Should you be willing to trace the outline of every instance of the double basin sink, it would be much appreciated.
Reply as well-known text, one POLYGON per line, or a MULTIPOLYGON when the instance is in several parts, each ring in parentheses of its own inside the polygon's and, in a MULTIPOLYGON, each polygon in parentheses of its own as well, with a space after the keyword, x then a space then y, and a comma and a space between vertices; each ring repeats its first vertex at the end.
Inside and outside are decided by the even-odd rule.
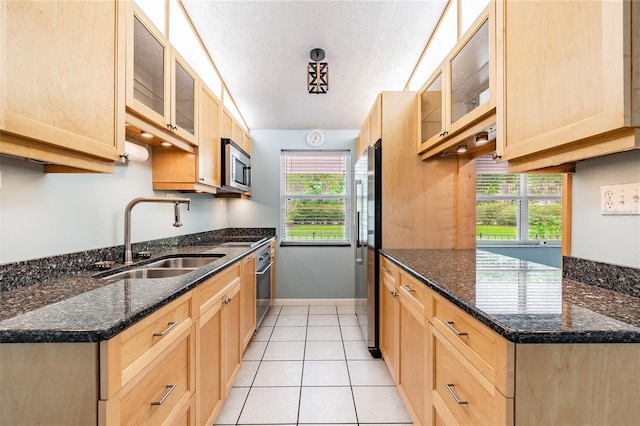
POLYGON ((148 279, 173 277, 185 274, 199 268, 207 265, 225 256, 225 254, 207 254, 209 255, 189 256, 182 255, 163 259, 132 269, 119 272, 101 277, 104 279, 112 279, 116 278, 123 279, 148 279))
MULTIPOLYGON (((106 275, 100 274, 101 279, 153 279, 174 277, 182 275, 209 264, 221 258, 226 256, 226 254, 216 253, 211 254, 191 255, 177 255, 165 258, 143 265, 130 269, 106 275)), ((236 247, 243 246, 253 248, 267 241, 266 237, 256 241, 234 242, 229 242, 221 244, 221 246, 232 246, 236 247)))

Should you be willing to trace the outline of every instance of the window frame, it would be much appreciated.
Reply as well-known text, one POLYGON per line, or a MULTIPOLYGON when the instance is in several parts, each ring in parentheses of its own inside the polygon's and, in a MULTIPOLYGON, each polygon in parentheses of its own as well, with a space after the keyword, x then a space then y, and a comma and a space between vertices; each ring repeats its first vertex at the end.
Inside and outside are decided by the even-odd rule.
POLYGON ((337 246, 344 247, 351 246, 351 218, 353 209, 352 190, 352 174, 353 176, 351 151, 347 149, 322 149, 318 150, 290 149, 282 149, 280 156, 280 205, 279 224, 281 237, 280 242, 280 246, 309 246, 326 247, 337 246), (286 158, 298 155, 301 156, 315 155, 339 155, 344 158, 345 170, 345 194, 294 194, 286 193, 286 189, 285 180, 288 173, 285 167, 286 158), (340 200, 344 200, 344 239, 295 239, 287 238, 287 215, 286 202, 292 198, 300 200, 331 199, 340 200))
MULTIPOLYGON (((529 174, 517 174, 519 178, 519 183, 518 194, 502 195, 485 195, 479 194, 476 188, 476 206, 479 201, 512 201, 516 203, 516 239, 512 240, 496 239, 497 240, 479 239, 476 233, 476 247, 507 246, 533 246, 537 245, 554 246, 561 246, 562 242, 562 230, 559 239, 553 239, 539 240, 529 239, 529 202, 539 200, 559 201, 562 206, 563 200, 562 190, 556 195, 530 195, 528 192, 528 184, 529 174)), ((506 171, 506 163, 499 163, 495 167, 489 166, 487 171, 481 170, 477 162, 476 176, 483 174, 508 174, 506 171)), ((476 227, 477 225, 477 213, 476 215, 476 227)))

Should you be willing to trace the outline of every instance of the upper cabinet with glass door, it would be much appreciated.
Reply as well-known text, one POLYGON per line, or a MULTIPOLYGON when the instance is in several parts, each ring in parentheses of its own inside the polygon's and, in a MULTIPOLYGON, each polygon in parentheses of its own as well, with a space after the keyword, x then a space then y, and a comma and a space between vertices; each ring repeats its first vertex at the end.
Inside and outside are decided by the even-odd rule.
POLYGON ((496 104, 495 87, 496 77, 495 54, 496 50, 495 33, 495 3, 491 2, 460 40, 441 65, 427 81, 421 93, 420 125, 421 131, 418 152, 424 160, 465 142, 476 133, 484 130, 495 122, 495 108, 496 104))
POLYGON ((159 140, 164 140, 180 147, 187 145, 197 145, 196 74, 170 45, 167 39, 153 24, 136 5, 131 4, 131 10, 127 17, 126 103, 127 111, 127 132, 132 136, 143 132, 152 134, 159 140))

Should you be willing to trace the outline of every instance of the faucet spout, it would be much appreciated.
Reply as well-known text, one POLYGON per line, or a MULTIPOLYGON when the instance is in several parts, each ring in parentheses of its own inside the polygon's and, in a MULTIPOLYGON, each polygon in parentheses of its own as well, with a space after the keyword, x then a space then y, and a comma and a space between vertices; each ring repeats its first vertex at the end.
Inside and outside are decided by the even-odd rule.
POLYGON ((152 197, 138 197, 129 202, 125 208, 124 217, 124 264, 127 265, 132 263, 131 239, 131 211, 134 206, 140 203, 173 203, 174 207, 175 221, 173 225, 177 227, 182 226, 180 222, 180 213, 179 204, 186 203, 189 207, 191 200, 188 198, 174 198, 152 197))

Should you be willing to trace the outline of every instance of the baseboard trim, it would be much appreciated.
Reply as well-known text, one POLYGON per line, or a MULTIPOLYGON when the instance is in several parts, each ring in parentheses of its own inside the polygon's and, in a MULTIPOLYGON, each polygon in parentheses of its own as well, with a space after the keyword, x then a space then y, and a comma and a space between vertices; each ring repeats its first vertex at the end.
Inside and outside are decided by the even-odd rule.
POLYGON ((355 299, 276 299, 273 303, 274 306, 297 305, 326 305, 355 306, 355 299))

